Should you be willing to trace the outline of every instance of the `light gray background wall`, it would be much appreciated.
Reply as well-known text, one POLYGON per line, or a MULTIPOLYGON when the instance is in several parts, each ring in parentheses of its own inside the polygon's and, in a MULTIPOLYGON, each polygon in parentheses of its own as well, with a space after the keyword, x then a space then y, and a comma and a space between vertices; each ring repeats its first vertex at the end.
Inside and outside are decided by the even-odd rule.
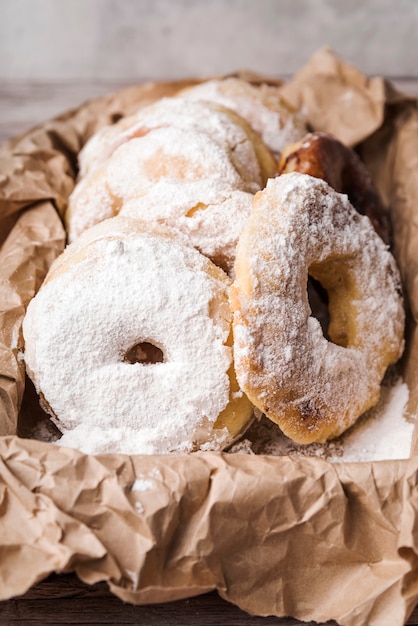
MULTIPOLYGON (((314 51, 328 43, 337 53, 367 74, 397 77, 396 84, 409 93, 411 82, 398 78, 418 77, 418 0, 0 0, 0 142, 89 99, 128 84, 150 79, 163 79, 216 74, 245 69, 281 77, 289 76, 302 66, 314 51)), ((412 84, 416 94, 416 79, 412 84)))
POLYGON ((245 68, 276 75, 291 74, 303 64, 313 51, 328 43, 342 56, 367 73, 395 76, 416 76, 418 72, 418 0, 0 0, 0 80, 15 81, 136 80, 216 73, 245 68))

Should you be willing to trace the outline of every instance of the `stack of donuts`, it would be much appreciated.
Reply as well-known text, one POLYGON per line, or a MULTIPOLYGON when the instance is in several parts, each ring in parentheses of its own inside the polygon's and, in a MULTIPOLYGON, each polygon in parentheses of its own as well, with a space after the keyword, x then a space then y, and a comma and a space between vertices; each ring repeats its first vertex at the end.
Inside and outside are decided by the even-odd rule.
POLYGON ((92 136, 79 154, 79 175, 65 215, 69 245, 51 268, 41 288, 28 307, 23 326, 26 368, 44 408, 63 435, 58 443, 87 452, 157 453, 227 449, 246 429, 260 410, 297 443, 323 442, 341 434, 378 400, 381 383, 388 366, 399 359, 403 351, 404 313, 399 272, 389 249, 390 232, 384 207, 370 177, 357 155, 328 134, 309 132, 301 116, 282 100, 276 87, 253 85, 236 77, 203 82, 138 110, 92 136), (326 316, 326 324, 312 313, 314 298, 326 316))

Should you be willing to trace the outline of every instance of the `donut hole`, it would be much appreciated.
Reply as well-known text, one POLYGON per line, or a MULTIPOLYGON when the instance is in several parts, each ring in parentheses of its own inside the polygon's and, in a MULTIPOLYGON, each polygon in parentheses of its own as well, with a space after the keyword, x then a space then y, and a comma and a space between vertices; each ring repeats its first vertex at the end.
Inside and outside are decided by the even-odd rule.
POLYGON ((308 299, 312 316, 318 320, 321 326, 324 337, 330 342, 328 331, 330 320, 330 315, 328 306, 329 302, 328 292, 327 291, 318 280, 309 275, 308 278, 307 289, 308 299))
POLYGON ((143 365, 151 365, 165 362, 164 354, 161 348, 155 344, 145 341, 137 343, 128 349, 124 355, 124 361, 130 364, 134 364, 139 363, 143 365))
POLYGON ((309 268, 309 282, 314 287, 309 298, 309 286, 308 290, 308 296, 313 314, 320 321, 326 340, 342 347, 356 346, 358 339, 358 333, 356 321, 357 317, 357 306, 361 296, 356 282, 354 267, 356 259, 347 257, 342 258, 329 258, 324 262, 313 265, 309 268), (327 307, 327 314, 324 312, 327 307))

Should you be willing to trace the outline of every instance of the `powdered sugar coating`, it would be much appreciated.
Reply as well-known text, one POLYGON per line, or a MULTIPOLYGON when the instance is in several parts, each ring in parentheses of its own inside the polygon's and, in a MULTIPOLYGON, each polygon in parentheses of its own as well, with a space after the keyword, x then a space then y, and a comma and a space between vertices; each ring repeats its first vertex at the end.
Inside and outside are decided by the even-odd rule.
POLYGON ((167 224, 186 236, 193 245, 228 272, 232 270, 239 233, 250 212, 251 196, 260 186, 253 181, 245 181, 232 163, 228 152, 204 133, 172 127, 154 129, 143 137, 135 138, 121 145, 104 164, 79 182, 70 197, 67 217, 69 242, 75 241, 82 232, 103 220, 119 214, 167 224))
POLYGON ((233 267, 238 237, 251 211, 253 195, 245 191, 225 189, 224 184, 216 180, 211 186, 205 181, 191 182, 179 185, 174 182, 162 180, 156 183, 145 195, 126 201, 119 214, 151 222, 155 221, 166 224, 174 229, 190 243, 230 275, 233 275, 233 267))
POLYGON ((151 232, 122 217, 97 226, 97 240, 92 229, 86 235, 86 246, 79 241, 58 259, 44 285, 29 305, 23 326, 27 370, 48 406, 58 427, 64 434, 59 443, 90 453, 108 452, 137 453, 187 452, 200 447, 218 450, 229 443, 250 417, 249 403, 242 415, 237 415, 232 430, 215 424, 230 404, 233 391, 229 372, 232 362, 231 348, 227 344, 230 333, 231 315, 228 303, 229 278, 194 249, 181 243, 169 233, 156 227, 151 232), (165 361, 149 364, 127 362, 125 356, 129 348, 141 342, 148 342, 161 348, 165 361))
POLYGON ((119 214, 167 224, 186 237, 200 251, 229 273, 233 266, 238 235, 249 213, 251 195, 263 186, 268 177, 275 174, 276 163, 271 153, 245 121, 233 112, 213 103, 184 100, 180 98, 165 98, 138 111, 135 115, 101 131, 89 141, 79 155, 81 178, 70 197, 66 218, 68 238, 71 243, 87 229, 99 222, 119 214))
POLYGON ((234 111, 247 121, 250 125, 260 136, 265 143, 278 157, 285 146, 298 140, 306 134, 307 128, 302 118, 294 112, 278 94, 277 89, 264 84, 256 86, 237 78, 231 77, 220 80, 210 80, 181 91, 181 97, 186 98, 215 102, 234 111))
POLYGON ((359 215, 344 196, 335 192, 323 181, 303 174, 291 173, 269 181, 265 190, 255 195, 251 217, 240 238, 235 269, 237 276, 232 295, 234 318, 234 355, 238 381, 255 405, 280 426, 284 433, 299 443, 320 442, 338 435, 352 425, 359 415, 375 404, 379 396, 380 384, 387 366, 399 359, 403 348, 404 314, 399 275, 394 259, 373 229, 368 218, 359 215), (329 331, 334 343, 325 339, 318 320, 311 316, 306 286, 308 273, 320 280, 329 291, 331 321, 329 331))
POLYGON ((234 165, 244 179, 257 183, 259 189, 269 175, 273 175, 275 164, 268 151, 260 141, 256 146, 252 130, 243 120, 230 111, 215 103, 190 100, 179 98, 163 98, 152 104, 140 109, 134 114, 121 120, 114 125, 103 127, 89 140, 78 155, 80 177, 87 175, 107 160, 119 146, 133 138, 143 136, 152 130, 160 128, 173 127, 194 133, 202 133, 227 151, 234 165), (263 170, 263 165, 268 162, 267 172, 263 170), (258 152, 262 153, 261 158, 256 157, 258 152))
POLYGON ((143 137, 135 138, 121 145, 106 162, 89 176, 81 180, 70 197, 67 216, 69 242, 74 241, 85 229, 102 220, 116 215, 127 201, 147 194, 157 182, 164 180, 180 185, 197 182, 208 187, 215 182, 228 189, 242 188, 248 191, 254 191, 258 188, 254 183, 246 184, 232 164, 226 151, 206 135, 171 127, 155 129, 143 137))

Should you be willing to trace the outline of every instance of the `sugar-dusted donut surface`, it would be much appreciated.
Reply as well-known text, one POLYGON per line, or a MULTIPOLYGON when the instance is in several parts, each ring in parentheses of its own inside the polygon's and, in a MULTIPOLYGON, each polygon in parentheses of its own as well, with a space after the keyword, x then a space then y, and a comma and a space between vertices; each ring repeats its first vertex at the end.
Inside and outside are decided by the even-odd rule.
POLYGON ((80 156, 80 162, 85 175, 79 181, 69 199, 66 221, 69 241, 75 241, 86 229, 103 220, 119 214, 166 224, 184 235, 199 250, 228 272, 232 269, 238 235, 249 214, 252 194, 263 187, 268 177, 275 174, 277 164, 270 152, 246 122, 233 112, 225 109, 217 104, 166 98, 139 111, 127 129, 123 126, 118 130, 111 126, 91 139, 80 156))
POLYGON ((322 132, 315 132, 307 135, 299 141, 287 146, 282 153, 278 167, 279 174, 295 171, 323 179, 335 190, 348 195, 349 200, 357 211, 368 216, 374 227, 385 243, 390 243, 390 223, 381 198, 369 172, 364 164, 353 149, 345 145, 332 135, 322 132))
POLYGON ((138 110, 134 115, 123 118, 113 125, 105 126, 92 136, 80 152, 78 157, 80 177, 84 177, 108 159, 119 146, 133 138, 140 137, 157 128, 172 127, 206 134, 219 145, 226 149, 237 170, 241 173, 244 179, 253 181, 262 186, 268 177, 274 175, 275 165, 272 155, 248 123, 233 111, 213 102, 195 101, 178 97, 166 97, 138 110))
POLYGON ((307 128, 303 118, 293 110, 290 106, 278 93, 277 88, 264 84, 256 86, 236 77, 206 81, 194 86, 186 88, 180 92, 181 97, 196 100, 215 102, 234 111, 244 118, 259 135, 263 141, 278 158, 285 146, 298 140, 306 134, 307 128))
POLYGON ((398 360, 403 348, 404 313, 399 274, 393 257, 366 217, 358 214, 345 196, 337 193, 323 181, 301 173, 290 173, 268 181, 266 189, 256 194, 250 219, 240 236, 235 266, 236 278, 231 297, 234 314, 234 355, 238 381, 255 405, 280 426, 284 433, 299 443, 321 442, 337 436, 353 424, 360 415, 377 402, 382 378, 388 365, 398 360), (327 340, 318 321, 311 313, 307 292, 308 274, 318 280, 328 292, 330 321, 327 340))
POLYGON ((166 228, 117 217, 92 228, 57 259, 41 289, 29 305, 23 326, 27 370, 53 420, 63 434, 60 444, 75 447, 87 453, 118 452, 130 454, 143 453, 188 452, 198 449, 222 449, 236 437, 250 420, 253 407, 238 387, 233 370, 231 339, 231 314, 228 302, 230 278, 192 247, 184 244, 166 228))

